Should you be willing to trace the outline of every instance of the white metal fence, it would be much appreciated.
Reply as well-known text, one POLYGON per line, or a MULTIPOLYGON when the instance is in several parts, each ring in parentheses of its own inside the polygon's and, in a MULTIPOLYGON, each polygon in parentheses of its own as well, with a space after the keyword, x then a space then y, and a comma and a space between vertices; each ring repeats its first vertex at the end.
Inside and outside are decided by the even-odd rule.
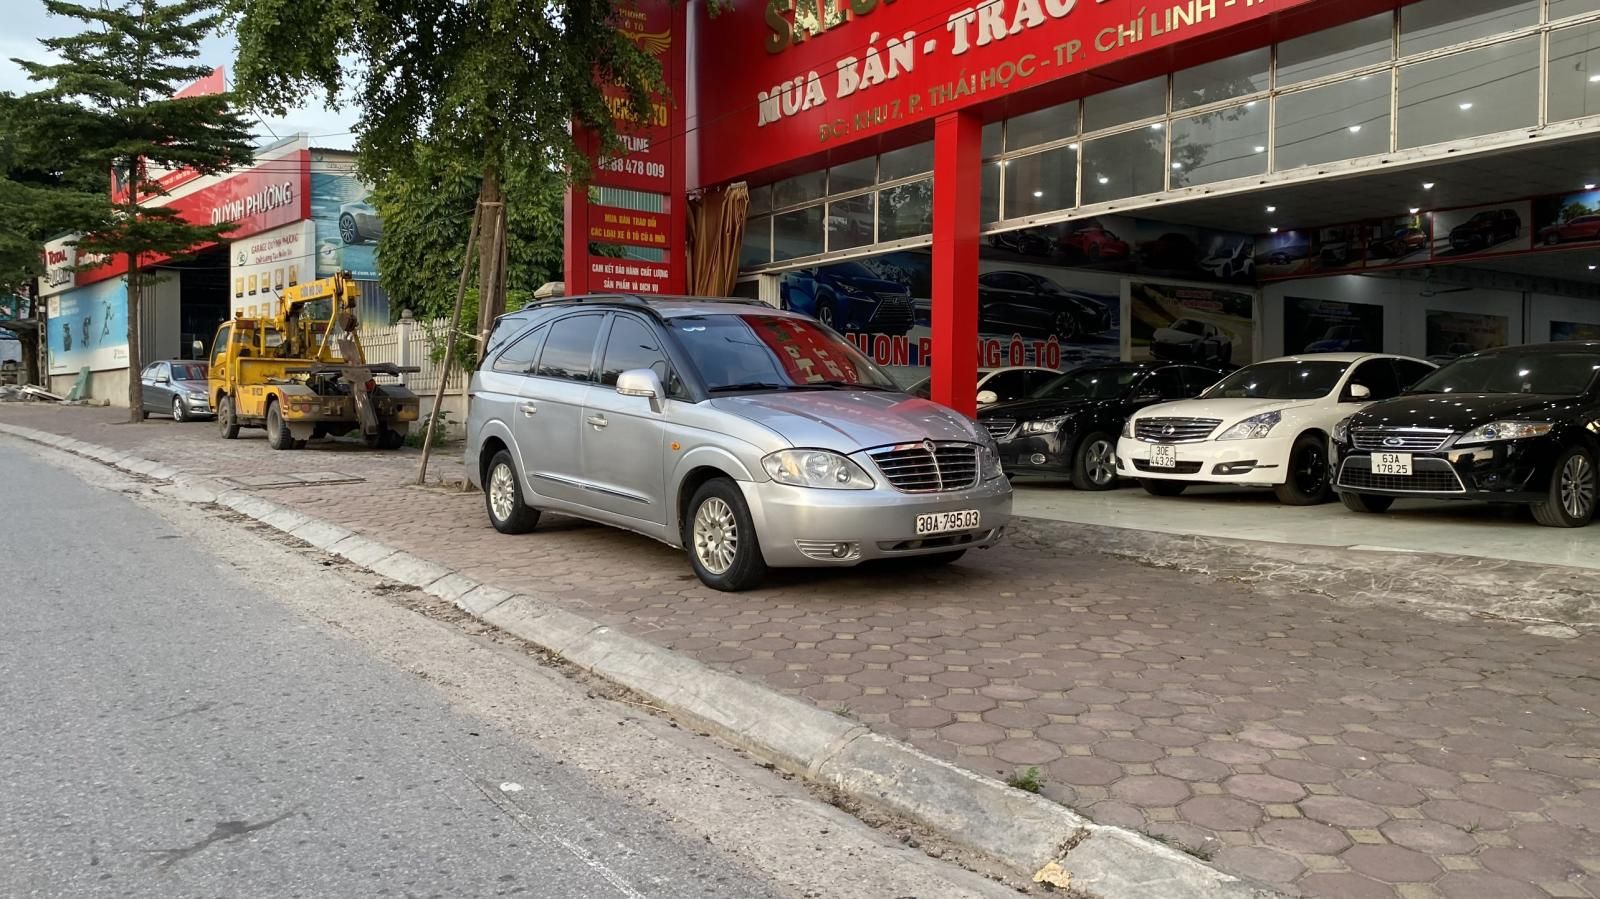
MULTIPOLYGON (((404 367, 415 366, 421 371, 400 375, 401 382, 422 399, 421 413, 425 417, 431 414, 434 394, 438 387, 444 360, 434 361, 432 348, 436 337, 440 343, 447 336, 448 320, 419 321, 405 315, 395 324, 377 325, 362 323, 360 337, 369 362, 385 362, 404 367)), ((456 365, 447 382, 442 407, 445 419, 456 426, 464 420, 466 375, 456 365)))

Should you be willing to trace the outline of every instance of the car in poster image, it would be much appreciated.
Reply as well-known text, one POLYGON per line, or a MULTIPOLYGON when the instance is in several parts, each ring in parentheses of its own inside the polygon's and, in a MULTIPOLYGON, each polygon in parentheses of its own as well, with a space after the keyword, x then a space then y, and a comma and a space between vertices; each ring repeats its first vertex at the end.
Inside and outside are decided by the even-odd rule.
POLYGON ((1540 232, 1540 241, 1550 247, 1565 242, 1580 241, 1600 241, 1600 214, 1581 215, 1560 223, 1548 226, 1540 232))
POLYGON ((1194 269, 1200 258, 1200 251, 1194 240, 1185 234, 1174 232, 1169 232, 1155 239, 1141 243, 1139 247, 1139 257, 1144 264, 1153 268, 1174 271, 1185 271, 1194 269))
POLYGON ((1105 332, 1112 327, 1111 312, 1106 305, 1088 295, 1067 291, 1048 278, 1028 272, 1012 271, 991 271, 978 276, 979 331, 1054 336, 1064 341, 1105 332))
POLYGON ((1452 229, 1449 234, 1449 244, 1455 252, 1468 252, 1481 251, 1521 236, 1522 230, 1522 220, 1517 211, 1510 209, 1482 210, 1452 229))
POLYGON ((146 419, 152 414, 168 415, 178 422, 215 417, 208 395, 208 365, 205 361, 183 360, 152 362, 141 371, 141 416, 146 419))
POLYGON ((1229 247, 1221 247, 1216 253, 1201 260, 1200 267, 1219 279, 1229 281, 1247 281, 1253 279, 1255 267, 1253 248, 1249 241, 1241 241, 1229 247))
POLYGON ((1388 236, 1375 241, 1369 246, 1369 254, 1375 258, 1398 259, 1427 249, 1430 242, 1429 234, 1424 230, 1416 227, 1404 227, 1396 229, 1388 236))
POLYGON ((1226 364, 1231 361, 1233 353, 1232 338, 1215 325, 1192 318, 1181 318, 1166 327, 1157 329, 1154 333, 1150 348, 1151 353, 1156 359, 1170 361, 1213 362, 1226 364))
POLYGON ((1318 339, 1307 345, 1302 352, 1309 353, 1342 352, 1368 352, 1373 350, 1362 328, 1357 325, 1336 325, 1331 327, 1318 339))
POLYGON ((1091 222, 1071 224, 1059 239, 1058 246, 1063 255, 1072 258, 1084 259, 1090 262, 1105 262, 1126 260, 1132 252, 1128 243, 1098 223, 1091 222))
POLYGON ((1309 258, 1311 254, 1311 248, 1309 244, 1303 242, 1277 247, 1268 252, 1265 259, 1266 264, 1277 266, 1289 265, 1309 258))
POLYGON ((1019 255, 1046 258, 1052 255, 1051 241, 1044 228, 1030 228, 997 233, 989 236, 990 246, 996 249, 1008 251, 1019 255))
POLYGON ((1600 447, 1593 432, 1593 422, 1600 420, 1600 342, 1575 341, 1499 348, 1464 356, 1428 375, 1399 397, 1372 405, 1336 424, 1332 434, 1340 462, 1335 487, 1345 505, 1355 512, 1386 512, 1396 499, 1475 500, 1529 506, 1539 525, 1564 528, 1585 526, 1594 518, 1600 487, 1600 447))
MULTIPOLYGON (((1061 372, 1049 368, 1019 366, 1013 367, 979 369, 976 390, 977 405, 981 408, 998 403, 1021 399, 1059 376, 1061 372)), ((923 399, 931 398, 931 378, 925 376, 908 387, 906 392, 923 399)))
POLYGON ((341 204, 337 222, 341 241, 347 245, 358 245, 377 240, 382 234, 382 221, 369 196, 359 201, 341 204))
POLYGON ((1330 436, 1338 422, 1372 402, 1395 397, 1436 368, 1430 363, 1402 356, 1346 353, 1291 356, 1260 362, 1235 371, 1192 400, 1162 404, 1140 411, 1128 420, 1117 446, 1118 475, 1137 478, 1146 491, 1155 496, 1177 496, 1196 483, 1228 484, 1273 488, 1281 504, 1310 506, 1332 498, 1330 436))
POLYGON ((1115 445, 1127 417, 1139 409, 1158 403, 1196 396, 1224 376, 1222 371, 1208 367, 1154 363, 1088 364, 1053 378, 1021 400, 989 406, 979 411, 979 421, 998 442, 1001 462, 1008 474, 1066 475, 1079 490, 1105 490, 1116 486, 1115 445))
POLYGON ((813 316, 825 325, 841 332, 883 333, 896 336, 907 334, 916 323, 917 311, 910 287, 900 282, 883 278, 859 262, 845 262, 791 272, 784 276, 780 289, 780 304, 782 308, 813 316))
POLYGON ((851 567, 876 559, 911 559, 924 568, 956 562, 967 551, 1001 541, 1011 518, 1012 494, 987 431, 954 410, 909 396, 838 333, 804 316, 752 302, 588 296, 541 302, 497 320, 488 354, 472 377, 464 461, 470 483, 483 489, 488 522, 502 534, 533 532, 544 513, 571 515, 651 537, 686 552, 695 575, 713 590, 738 591, 759 585, 769 567, 851 567))

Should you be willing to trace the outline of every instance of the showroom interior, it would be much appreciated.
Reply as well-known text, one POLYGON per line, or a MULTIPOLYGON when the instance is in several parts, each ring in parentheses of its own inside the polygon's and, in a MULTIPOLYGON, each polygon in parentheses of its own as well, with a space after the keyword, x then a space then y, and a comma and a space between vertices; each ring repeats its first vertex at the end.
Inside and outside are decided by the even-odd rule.
MULTIPOLYGON (((1131 80, 1100 72, 1068 89, 1015 94, 982 107, 978 288, 978 367, 1037 366, 1062 369, 1086 362, 1148 359, 1159 334, 1184 317, 1216 337, 1214 361, 1235 365, 1308 350, 1382 351, 1441 362, 1478 349, 1557 340, 1600 339, 1600 0, 1422 0, 1410 3, 1350 4, 1338 21, 1296 25, 1286 13, 1270 27, 1210 37, 1155 56, 1196 63, 1131 80), (1049 307, 1038 322, 1023 307, 1049 307)), ((824 318, 909 384, 923 375, 934 345, 936 126, 924 122, 748 175, 751 200, 741 259, 740 292, 824 318)), ((1593 567, 1585 534, 1524 527, 1520 510, 1480 505, 1400 503, 1387 517, 1351 516, 1340 505, 1281 509, 1269 493, 1222 487, 1191 491, 1176 502, 1131 490, 1079 494, 1058 479, 1018 479, 1018 512, 1090 523, 1215 536, 1429 550, 1593 567)))

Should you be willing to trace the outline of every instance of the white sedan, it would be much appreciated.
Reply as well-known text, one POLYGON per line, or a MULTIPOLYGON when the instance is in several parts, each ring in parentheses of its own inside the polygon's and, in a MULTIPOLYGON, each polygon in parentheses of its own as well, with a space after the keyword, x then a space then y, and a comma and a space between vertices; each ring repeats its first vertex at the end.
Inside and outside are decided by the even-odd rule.
POLYGON ((1436 367, 1431 363, 1408 357, 1379 354, 1328 353, 1286 357, 1256 363, 1234 372, 1195 399, 1157 405, 1141 410, 1127 420, 1116 452, 1119 475, 1137 479, 1151 495, 1176 496, 1195 483, 1220 483, 1274 488, 1281 503, 1307 506, 1331 499, 1330 437, 1335 423, 1370 403, 1397 395, 1436 367))

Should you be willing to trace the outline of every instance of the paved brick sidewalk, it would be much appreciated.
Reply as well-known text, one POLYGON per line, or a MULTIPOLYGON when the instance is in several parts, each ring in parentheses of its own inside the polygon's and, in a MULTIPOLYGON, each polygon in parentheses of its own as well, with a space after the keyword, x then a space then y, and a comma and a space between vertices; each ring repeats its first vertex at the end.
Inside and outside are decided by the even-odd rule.
MULTIPOLYGON (((608 623, 857 719, 976 771, 998 777, 1037 765, 1050 795, 1103 822, 1136 828, 1290 892, 1337 897, 1600 897, 1600 673, 1594 636, 1552 640, 1494 620, 1440 621, 1401 607, 1345 607, 1318 596, 1269 593, 1048 544, 1072 529, 1024 523, 1025 538, 940 572, 882 568, 852 572, 779 574, 772 588, 731 597, 700 588, 681 556, 643 538, 559 519, 520 539, 500 536, 486 525, 479 496, 402 485, 415 471, 417 453, 381 454, 346 446, 296 453, 272 453, 257 433, 225 443, 207 425, 115 424, 115 411, 5 406, 0 419, 132 451, 192 471, 257 475, 332 471, 363 478, 361 482, 266 489, 271 500, 331 520, 503 587, 546 595, 608 623)), ((436 473, 459 478, 460 464, 448 459, 436 473)))

